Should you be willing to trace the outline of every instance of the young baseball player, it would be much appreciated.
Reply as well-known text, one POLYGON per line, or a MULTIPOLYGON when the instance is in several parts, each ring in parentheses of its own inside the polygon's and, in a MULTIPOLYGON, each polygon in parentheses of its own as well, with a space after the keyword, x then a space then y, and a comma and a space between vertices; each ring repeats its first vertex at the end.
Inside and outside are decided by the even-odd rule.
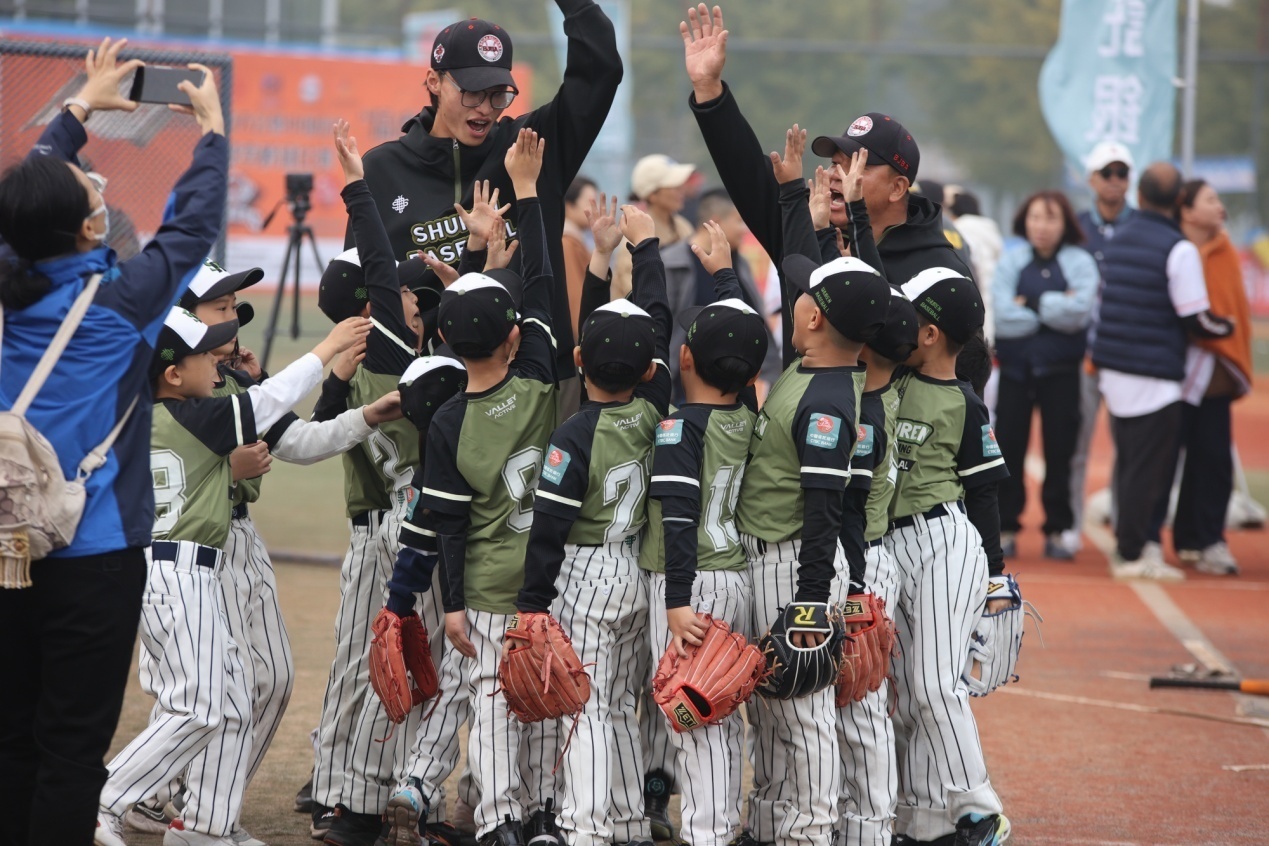
MULTIPOLYGON (((670 646, 685 655, 684 644, 699 645, 705 630, 705 613, 746 637, 750 634, 752 585, 734 517, 756 415, 739 400, 741 390, 755 381, 767 351, 768 339, 763 319, 743 301, 740 283, 731 267, 730 247, 721 228, 709 221, 710 249, 692 247, 705 269, 714 276, 717 303, 690 309, 677 317, 688 337, 680 352, 680 372, 687 402, 658 426, 649 491, 649 523, 639 564, 650 572, 651 661, 654 667, 670 646)), ((681 782, 682 837, 695 846, 725 846, 739 828, 742 794, 744 723, 739 711, 721 721, 681 733, 668 731, 678 759, 677 770, 690 775, 681 782)), ((658 707, 654 716, 665 719, 658 707)))
POLYGON ((247 754, 220 756, 220 749, 247 749, 241 734, 250 735, 250 705, 241 653, 231 637, 218 579, 232 517, 230 452, 275 424, 290 407, 318 384, 325 363, 369 333, 368 321, 345 320, 309 355, 242 395, 212 397, 218 377, 216 349, 231 349, 238 327, 236 320, 208 326, 183 309, 173 308, 165 322, 150 369, 155 399, 151 444, 151 463, 156 499, 156 517, 141 627, 141 676, 143 688, 158 699, 149 726, 110 762, 111 775, 101 794, 96 843, 100 846, 123 846, 121 815, 125 809, 167 787, 183 771, 188 795, 182 817, 163 835, 166 846, 228 844, 239 815, 249 762, 247 754), (218 747, 211 753, 206 752, 213 739, 218 747))
POLYGON ((473 814, 479 836, 491 843, 519 845, 525 813, 545 808, 544 777, 554 763, 552 750, 544 750, 521 777, 520 757, 532 732, 510 717, 504 697, 494 695, 503 636, 515 611, 514 600, 523 577, 525 545, 533 519, 532 497, 545 446, 556 421, 555 352, 550 320, 553 280, 536 188, 545 142, 526 129, 504 157, 517 199, 524 281, 520 324, 510 291, 496 280, 476 272, 462 276, 443 293, 438 315, 440 335, 467 368, 467 388, 438 409, 427 432, 421 497, 401 537, 408 542, 417 533, 434 535, 439 552, 446 635, 455 648, 469 658, 472 718, 468 744, 468 761, 478 802, 473 814))
POLYGON ((896 620, 899 639, 896 741, 902 777, 896 829, 910 840, 929 841, 954 833, 958 844, 999 844, 1009 836, 1009 823, 990 783, 967 691, 961 680, 970 636, 983 612, 988 593, 988 575, 1003 572, 995 486, 1007 472, 984 405, 968 383, 955 379, 957 353, 983 325, 983 306, 975 285, 956 270, 936 268, 919 273, 902 287, 919 316, 918 344, 897 384, 900 400, 894 447, 897 478, 890 512, 891 530, 886 539, 900 573, 896 620))
POLYGON ((520 612, 552 612, 570 636, 583 664, 592 664, 592 696, 578 719, 574 735, 564 755, 565 794, 560 824, 571 846, 586 846, 651 840, 642 807, 643 771, 631 671, 645 647, 649 596, 638 566, 640 533, 645 522, 649 462, 657 423, 667 411, 672 383, 665 362, 671 325, 662 264, 652 219, 640 209, 624 205, 621 229, 631 246, 634 280, 631 300, 620 299, 597 308, 583 322, 574 358, 584 377, 588 398, 579 412, 552 433, 535 498, 523 587, 515 603, 520 612))
MULTIPOLYGON (((865 374, 857 359, 861 348, 882 326, 890 293, 883 277, 856 259, 839 258, 822 266, 800 254, 785 258, 783 270, 793 286, 793 344, 802 357, 787 369, 771 390, 756 423, 736 517, 754 583, 754 633, 765 632, 789 603, 827 603, 845 598, 844 584, 837 584, 845 491, 857 434, 859 401, 865 374)), ((746 839, 778 843, 807 842, 823 846, 831 841, 840 776, 835 726, 834 692, 832 688, 796 700, 754 698, 750 713, 755 732, 755 774, 746 839)), ((795 647, 817 646, 822 636, 795 631, 790 638, 795 647)))

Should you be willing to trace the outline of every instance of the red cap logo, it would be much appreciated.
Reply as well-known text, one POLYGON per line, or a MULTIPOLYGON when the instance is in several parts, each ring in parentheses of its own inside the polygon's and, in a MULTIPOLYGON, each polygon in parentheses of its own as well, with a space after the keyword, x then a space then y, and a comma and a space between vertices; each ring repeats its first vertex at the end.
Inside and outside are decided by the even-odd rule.
POLYGON ((436 44, 432 56, 434 64, 440 64, 442 61, 446 51, 443 44, 436 44))
POLYGON ((503 56, 503 45, 500 39, 496 36, 491 34, 487 34, 480 39, 477 44, 477 51, 482 58, 491 63, 496 62, 503 56))
POLYGON ((671 419, 667 419, 660 421, 659 425, 661 429, 668 431, 674 428, 675 420, 671 419))
POLYGON ((857 440, 862 442, 866 439, 867 435, 866 428, 862 425, 857 426, 857 440))
POLYGON ((552 466, 558 466, 563 460, 562 452, 558 449, 553 449, 548 456, 548 463, 552 466))
POLYGON ((834 425, 832 419, 827 416, 823 416, 818 419, 816 425, 818 430, 823 433, 829 433, 833 431, 834 425))

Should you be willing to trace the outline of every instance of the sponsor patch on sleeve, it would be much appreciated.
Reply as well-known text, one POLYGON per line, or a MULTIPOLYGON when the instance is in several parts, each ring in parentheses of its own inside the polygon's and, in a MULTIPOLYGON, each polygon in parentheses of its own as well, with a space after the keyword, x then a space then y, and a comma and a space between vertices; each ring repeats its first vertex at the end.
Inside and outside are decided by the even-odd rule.
POLYGON ((838 446, 842 425, 842 418, 824 413, 812 413, 805 440, 807 445, 825 449, 832 449, 838 446))
POLYGON ((551 444, 548 449, 541 473, 542 478, 556 485, 561 484, 571 457, 569 453, 551 444))
POLYGON ((982 436, 982 452, 984 457, 1001 457, 1001 452, 997 440, 992 428, 989 424, 981 426, 982 436))
POLYGON ((683 421, 680 419, 665 419, 659 422, 656 432, 655 444, 658 446, 676 445, 681 443, 683 430, 683 421))
POLYGON ((874 427, 869 424, 859 424, 858 429, 856 450, 855 452, 856 456, 866 456, 872 454, 874 447, 874 427))

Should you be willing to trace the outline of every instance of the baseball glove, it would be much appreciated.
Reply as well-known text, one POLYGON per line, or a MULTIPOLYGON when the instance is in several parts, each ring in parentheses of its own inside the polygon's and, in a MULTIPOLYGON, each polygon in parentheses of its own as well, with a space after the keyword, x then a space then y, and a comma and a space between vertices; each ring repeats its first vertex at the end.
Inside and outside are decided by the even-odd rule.
POLYGON ((439 691, 438 677, 432 658, 427 631, 416 613, 411 613, 400 617, 385 607, 376 618, 372 626, 373 637, 370 649, 370 678, 373 689, 382 702, 389 717, 395 723, 403 722, 412 708, 436 696, 439 691))
POLYGON ((547 613, 533 612, 516 614, 505 634, 504 651, 498 667, 499 684, 511 711, 523 722, 536 722, 580 713, 591 696, 590 679, 575 651, 568 636, 557 621, 547 613))
POLYGON ((842 608, 843 623, 847 631, 837 683, 836 706, 843 707, 862 700, 869 693, 876 692, 890 672, 890 659, 896 640, 896 628, 886 612, 884 599, 870 593, 851 594, 842 608))
POLYGON ((762 652, 742 635, 732 632, 726 623, 704 615, 708 627, 700 646, 685 645, 689 657, 683 658, 671 644, 659 662, 652 683, 653 698, 669 720, 671 727, 680 733, 725 719, 750 697, 763 676, 766 666, 762 652))
POLYGON ((986 696, 1001 685, 1018 680, 1015 670, 1020 651, 1026 615, 1036 619, 1038 633, 1042 618, 1032 605, 1022 599, 1018 583, 1012 575, 990 576, 987 596, 988 600, 1009 598, 1011 604, 1007 609, 993 613, 984 612, 971 636, 968 657, 961 677, 971 696, 986 696))
POLYGON ((836 681, 839 674, 842 645, 845 635, 838 609, 826 603, 795 603, 777 610, 778 617, 759 644, 768 668, 768 677, 757 687, 758 693, 769 698, 788 699, 806 696, 824 690, 836 681), (789 638, 796 632, 821 634, 824 638, 819 645, 807 648, 795 646, 789 638))

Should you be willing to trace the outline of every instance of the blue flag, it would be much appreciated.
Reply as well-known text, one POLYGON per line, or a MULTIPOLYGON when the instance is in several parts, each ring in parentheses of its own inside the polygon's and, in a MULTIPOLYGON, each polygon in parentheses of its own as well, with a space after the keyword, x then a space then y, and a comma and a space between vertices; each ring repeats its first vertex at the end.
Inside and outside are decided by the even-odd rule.
POLYGON ((1046 121, 1069 166, 1082 178, 1086 171, 1083 160, 1097 143, 1111 140, 1127 146, 1138 166, 1172 158, 1176 92, 1173 81, 1177 70, 1177 0, 1063 0, 1059 37, 1042 66, 1038 83, 1041 108, 1046 121))

